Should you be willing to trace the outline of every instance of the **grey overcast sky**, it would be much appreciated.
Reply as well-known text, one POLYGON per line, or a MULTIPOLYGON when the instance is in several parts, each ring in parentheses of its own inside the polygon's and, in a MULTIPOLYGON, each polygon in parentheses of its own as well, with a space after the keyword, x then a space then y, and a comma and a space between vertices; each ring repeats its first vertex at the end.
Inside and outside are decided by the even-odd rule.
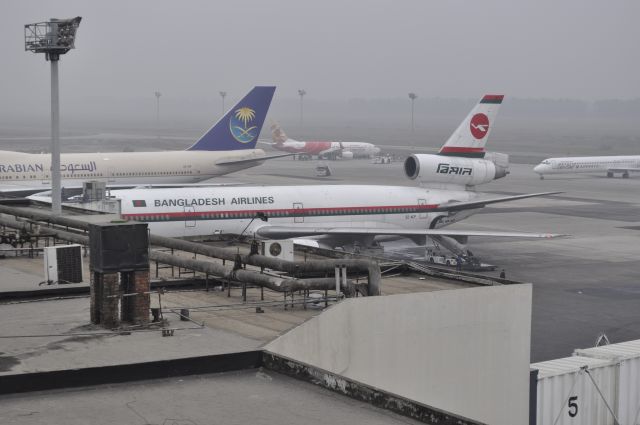
POLYGON ((217 97, 219 89, 241 94, 256 84, 276 84, 279 96, 294 97, 301 86, 315 99, 381 98, 404 96, 412 90, 424 97, 477 97, 486 92, 502 92, 514 97, 545 98, 571 98, 587 100, 640 98, 640 0, 542 0, 530 1, 508 0, 400 0, 306 1, 302 0, 188 1, 148 0, 125 1, 51 0, 0 1, 0 47, 1 51, 0 110, 27 111, 35 103, 49 102, 49 68, 43 56, 24 52, 23 24, 51 19, 83 16, 75 49, 61 61, 61 88, 66 99, 80 101, 91 97, 132 98, 147 96, 157 90, 186 98, 217 97))

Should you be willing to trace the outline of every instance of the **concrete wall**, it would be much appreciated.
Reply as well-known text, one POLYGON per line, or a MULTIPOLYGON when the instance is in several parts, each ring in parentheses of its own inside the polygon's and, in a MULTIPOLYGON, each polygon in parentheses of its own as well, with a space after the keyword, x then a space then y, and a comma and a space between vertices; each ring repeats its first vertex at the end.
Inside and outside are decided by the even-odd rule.
POLYGON ((531 285, 510 285, 346 300, 289 332, 266 346, 267 350, 446 411, 491 424, 524 425, 528 423, 528 401, 531 310, 531 285))

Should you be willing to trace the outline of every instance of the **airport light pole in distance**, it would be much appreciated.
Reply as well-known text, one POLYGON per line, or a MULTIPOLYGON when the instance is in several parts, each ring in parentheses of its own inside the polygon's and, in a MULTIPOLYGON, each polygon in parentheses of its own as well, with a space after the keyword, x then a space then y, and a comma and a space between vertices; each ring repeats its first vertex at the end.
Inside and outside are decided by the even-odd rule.
POLYGON ((299 88, 298 93, 300 97, 300 124, 304 123, 303 122, 303 98, 306 94, 306 92, 304 89, 300 89, 299 88))
POLYGON ((30 51, 34 53, 45 53, 45 59, 51 63, 51 130, 52 136, 51 153, 52 213, 59 216, 62 212, 61 205, 61 178, 60 155, 59 126, 59 95, 58 72, 58 63, 60 56, 75 48, 75 36, 82 17, 77 17, 69 19, 52 19, 48 21, 25 25, 24 29, 25 39, 25 51, 30 51))
POLYGON ((411 128, 412 134, 414 131, 414 102, 417 97, 418 96, 414 93, 412 92, 408 94, 408 95, 411 100, 411 128))
POLYGON ((225 91, 219 91, 219 93, 222 99, 222 115, 224 115, 225 111, 225 98, 227 94, 227 92, 225 91))
POLYGON ((154 92, 156 93, 154 93, 157 100, 156 116, 156 125, 159 130, 159 118, 160 106, 160 102, 161 92, 157 91, 154 92))

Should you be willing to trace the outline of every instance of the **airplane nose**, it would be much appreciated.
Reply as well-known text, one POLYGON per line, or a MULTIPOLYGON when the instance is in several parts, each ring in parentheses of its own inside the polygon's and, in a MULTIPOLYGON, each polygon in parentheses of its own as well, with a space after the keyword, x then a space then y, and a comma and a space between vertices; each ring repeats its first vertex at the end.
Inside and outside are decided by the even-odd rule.
POLYGON ((543 171, 542 170, 543 166, 540 164, 539 164, 533 168, 533 171, 539 174, 543 171))

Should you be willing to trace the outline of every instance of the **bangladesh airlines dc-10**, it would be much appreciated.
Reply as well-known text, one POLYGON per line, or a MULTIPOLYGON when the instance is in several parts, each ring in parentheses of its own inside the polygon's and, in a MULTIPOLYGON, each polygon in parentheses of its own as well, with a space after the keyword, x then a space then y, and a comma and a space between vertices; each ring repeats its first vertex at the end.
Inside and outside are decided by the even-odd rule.
POLYGON ((406 175, 421 182, 422 187, 355 185, 277 186, 187 188, 178 190, 170 189, 136 189, 111 191, 112 196, 121 200, 121 213, 124 218, 148 223, 151 233, 176 237, 225 233, 275 239, 311 237, 322 246, 336 246, 343 242, 359 241, 364 246, 369 246, 378 235, 394 235, 411 238, 418 243, 423 243, 426 236, 437 238, 448 248, 463 252, 455 243, 471 235, 551 238, 556 234, 534 233, 448 230, 444 227, 468 217, 486 205, 551 194, 551 192, 491 198, 483 196, 475 191, 475 186, 508 175, 508 158, 485 155, 484 147, 503 96, 487 95, 476 106, 436 155, 418 154, 408 157, 404 166, 406 175))
MULTIPOLYGON (((255 87, 211 128, 187 150, 181 151, 91 153, 71 153, 61 154, 62 187, 81 187, 83 181, 90 180, 106 181, 109 186, 144 184, 193 184, 218 176, 258 165, 267 159, 280 157, 285 155, 266 156, 264 151, 255 147, 276 87, 255 87)), ((50 154, 32 154, 0 150, 0 192, 27 193, 39 192, 50 187, 50 154)))
POLYGON ((623 178, 628 178, 630 172, 640 172, 640 155, 633 156, 605 156, 583 157, 567 157, 549 158, 544 160, 534 168, 534 172, 538 173, 542 180, 545 175, 558 174, 566 174, 589 173, 601 172, 606 173, 606 177, 613 177, 616 173, 620 174, 623 178))

